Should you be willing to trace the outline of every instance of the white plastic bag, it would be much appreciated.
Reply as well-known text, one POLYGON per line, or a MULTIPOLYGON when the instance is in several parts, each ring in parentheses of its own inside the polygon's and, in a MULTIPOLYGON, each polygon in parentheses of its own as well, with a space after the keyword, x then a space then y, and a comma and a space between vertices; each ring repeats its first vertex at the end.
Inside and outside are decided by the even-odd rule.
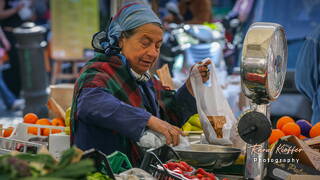
MULTIPOLYGON (((150 148, 158 148, 166 144, 166 140, 165 136, 159 133, 152 130, 146 130, 143 134, 143 136, 138 140, 140 141, 136 143, 141 147, 149 149, 150 148)), ((190 144, 187 137, 181 136, 180 134, 180 141, 179 145, 175 146, 175 148, 180 149, 186 149, 190 148, 190 144)))
MULTIPOLYGON (((232 130, 236 123, 236 119, 226 99, 223 94, 222 90, 218 83, 217 79, 216 70, 213 62, 209 67, 210 71, 210 76, 209 80, 205 83, 202 82, 201 74, 199 72, 197 68, 198 64, 193 68, 190 77, 191 82, 194 94, 197 104, 197 108, 203 130, 205 134, 207 141, 211 144, 228 145, 232 144, 231 138, 232 134, 232 130), (223 137, 218 139, 215 131, 209 121, 207 116, 225 116, 226 122, 222 129, 222 133, 223 137)), ((210 59, 205 59, 201 62, 203 63, 210 59)))

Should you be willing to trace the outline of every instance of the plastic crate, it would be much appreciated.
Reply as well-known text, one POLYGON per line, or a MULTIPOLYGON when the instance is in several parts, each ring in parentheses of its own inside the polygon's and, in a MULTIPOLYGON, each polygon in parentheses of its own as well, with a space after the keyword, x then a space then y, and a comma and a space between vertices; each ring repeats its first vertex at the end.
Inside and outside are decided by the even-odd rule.
MULTIPOLYGON (((63 133, 65 129, 66 128, 61 126, 43 125, 33 124, 23 123, 19 123, 14 129, 10 136, 4 139, 10 139, 14 141, 20 141, 26 143, 41 144, 46 147, 53 156, 58 159, 60 158, 62 152, 67 149, 70 148, 70 137, 67 135, 63 135, 53 134, 51 133, 53 129, 60 129, 63 133), (31 134, 28 133, 28 129, 29 127, 33 127, 37 128, 37 135, 31 134), (45 129, 43 128, 49 129, 49 136, 42 136, 41 133, 41 129, 45 129)), ((5 150, 2 151, 5 152, 5 150)))
POLYGON ((65 127, 58 126, 44 125, 31 124, 25 123, 19 123, 15 129, 13 131, 10 137, 7 138, 11 139, 15 139, 24 141, 28 141, 30 138, 35 137, 48 137, 46 136, 42 136, 41 133, 41 129, 46 128, 50 129, 50 135, 53 129, 58 129, 64 132, 65 127), (28 131, 28 127, 36 127, 38 130, 38 134, 37 135, 29 134, 28 131))
POLYGON ((112 169, 113 173, 118 174, 132 168, 132 166, 127 156, 124 154, 118 151, 116 151, 111 154, 107 156, 108 161, 112 169))
POLYGON ((88 158, 93 159, 95 167, 98 171, 104 174, 109 176, 110 178, 115 179, 115 178, 114 174, 118 174, 122 172, 132 168, 132 166, 127 156, 119 151, 115 151, 115 152, 107 156, 102 152, 98 150, 92 149, 88 149, 90 150, 85 151, 82 157, 82 159, 88 158))
POLYGON ((107 175, 111 178, 115 180, 115 177, 112 170, 107 158, 107 157, 105 154, 98 150, 92 149, 88 149, 90 150, 85 151, 82 157, 82 159, 86 159, 89 158, 93 160, 94 161, 94 165, 98 172, 102 173, 103 174, 107 175))
POLYGON ((140 168, 146 171, 152 175, 157 179, 162 180, 172 179, 177 180, 183 180, 188 178, 185 178, 181 175, 167 169, 163 166, 163 164, 170 160, 180 160, 180 158, 178 154, 170 147, 166 145, 163 146, 155 149, 150 149, 146 151, 141 165, 140 168))
POLYGON ((32 153, 34 154, 38 152, 44 146, 45 148, 45 145, 41 144, 24 141, 20 140, 5 138, 0 138, 0 154, 4 154, 9 153, 13 151, 17 151, 25 153, 32 153))

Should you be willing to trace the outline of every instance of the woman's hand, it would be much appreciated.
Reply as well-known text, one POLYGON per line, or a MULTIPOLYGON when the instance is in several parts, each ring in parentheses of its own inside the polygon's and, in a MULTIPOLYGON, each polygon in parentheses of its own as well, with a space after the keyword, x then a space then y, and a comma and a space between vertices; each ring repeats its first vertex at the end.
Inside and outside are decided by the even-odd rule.
MULTIPOLYGON (((202 81, 204 83, 209 80, 210 75, 210 71, 208 67, 208 65, 212 64, 211 63, 211 60, 208 60, 204 62, 200 62, 196 63, 201 65, 198 66, 198 69, 201 75, 202 81)), ((188 90, 192 96, 194 96, 191 83, 190 78, 190 76, 189 76, 186 82, 186 85, 188 90)), ((192 72, 192 68, 193 69, 195 65, 193 67, 192 65, 190 72, 192 72)))
POLYGON ((162 134, 163 135, 166 137, 166 144, 168 145, 172 144, 174 146, 178 145, 180 140, 180 135, 182 135, 182 134, 181 130, 177 127, 172 125, 167 122, 160 119, 154 116, 151 116, 147 123, 147 125, 150 129, 162 134))

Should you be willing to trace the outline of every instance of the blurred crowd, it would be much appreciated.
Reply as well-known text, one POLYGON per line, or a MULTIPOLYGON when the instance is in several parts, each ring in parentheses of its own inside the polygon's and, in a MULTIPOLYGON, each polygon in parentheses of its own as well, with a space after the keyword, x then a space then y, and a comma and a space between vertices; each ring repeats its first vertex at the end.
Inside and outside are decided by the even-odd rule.
POLYGON ((23 108, 24 104, 24 100, 21 97, 21 90, 20 65, 18 58, 18 54, 17 50, 15 46, 16 41, 13 35, 13 29, 20 26, 27 21, 32 21, 38 25, 48 26, 50 17, 49 0, 0 0, 0 20, 1 24, 0 31, 0 38, 1 42, 0 47, 0 95, 3 101, 6 108, 10 110, 17 110, 23 108))

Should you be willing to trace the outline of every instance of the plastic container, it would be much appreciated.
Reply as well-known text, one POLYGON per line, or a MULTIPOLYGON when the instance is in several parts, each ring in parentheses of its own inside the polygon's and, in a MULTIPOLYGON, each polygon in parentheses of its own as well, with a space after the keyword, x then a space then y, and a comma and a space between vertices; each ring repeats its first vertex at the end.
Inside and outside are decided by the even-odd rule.
POLYGON ((100 151, 98 150, 92 149, 88 149, 90 150, 85 151, 82 157, 82 159, 90 158, 91 159, 94 161, 95 169, 96 167, 97 171, 109 176, 111 178, 115 180, 115 176, 114 175, 111 167, 109 163, 106 155, 100 151))
POLYGON ((132 166, 127 156, 124 154, 118 151, 116 151, 111 154, 107 156, 109 162, 112 169, 113 173, 118 174, 132 168, 132 166))
POLYGON ((15 129, 13 131, 11 135, 11 136, 7 137, 10 139, 15 139, 24 141, 28 141, 30 138, 35 137, 48 137, 46 136, 42 136, 41 134, 41 130, 42 128, 46 128, 50 129, 50 135, 53 129, 58 129, 64 132, 65 127, 60 126, 42 125, 33 124, 23 123, 19 123, 15 129), (28 127, 36 127, 37 129, 37 135, 31 134, 28 133, 28 127))
POLYGON ((142 162, 140 168, 144 170, 153 175, 156 179, 163 180, 172 179, 177 180, 181 180, 188 179, 181 176, 183 175, 178 174, 166 169, 163 165, 165 163, 170 160, 180 160, 180 158, 178 154, 170 147, 166 145, 160 147, 155 149, 151 149, 147 150, 145 154, 142 162))
POLYGON ((115 179, 115 178, 114 174, 118 174, 132 168, 132 166, 127 156, 124 154, 118 151, 116 151, 111 154, 107 156, 102 152, 98 150, 92 149, 88 149, 90 150, 85 151, 82 157, 82 159, 84 159, 89 158, 94 160, 94 164, 97 171, 109 176, 110 178, 115 179))
POLYGON ((35 143, 24 141, 14 139, 4 138, 0 138, 0 154, 6 154, 11 152, 12 151, 17 151, 25 153, 31 153, 35 154, 36 153, 44 146, 43 144, 35 143))

